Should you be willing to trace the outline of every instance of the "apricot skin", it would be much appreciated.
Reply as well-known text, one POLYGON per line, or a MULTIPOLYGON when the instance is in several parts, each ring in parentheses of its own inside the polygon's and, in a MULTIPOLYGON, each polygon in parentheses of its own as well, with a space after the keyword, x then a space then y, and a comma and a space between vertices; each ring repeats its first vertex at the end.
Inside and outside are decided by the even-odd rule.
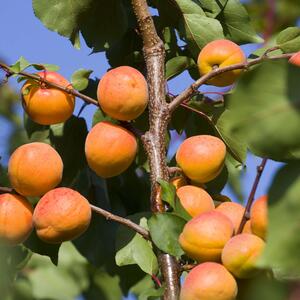
POLYGON ((23 197, 19 195, 5 193, 5 194, 0 195, 0 240, 9 245, 14 246, 23 242, 27 239, 31 232, 33 227, 32 222, 32 218, 33 208, 31 204, 23 197))
POLYGON ((221 258, 222 249, 233 234, 233 224, 226 216, 216 211, 210 211, 200 215, 187 222, 179 238, 179 242, 182 248, 188 256, 200 262, 213 261, 219 262, 221 258))
POLYGON ((105 113, 111 117, 120 120, 126 121, 135 119, 142 114, 146 107, 148 102, 148 90, 147 83, 143 75, 137 70, 128 66, 121 66, 107 72, 100 81, 98 86, 97 95, 99 104, 105 113))
POLYGON ((250 213, 251 229, 253 233, 254 234, 258 236, 264 240, 266 239, 268 220, 267 211, 267 200, 268 200, 266 195, 264 195, 257 199, 252 206, 250 213))
POLYGON ((212 180, 218 176, 222 170, 224 164, 226 153, 226 147, 222 140, 216 137, 208 135, 197 135, 199 136, 194 136, 187 139, 181 144, 176 154, 176 161, 179 166, 183 171, 187 177, 196 182, 205 183, 212 180))
POLYGON ((180 296, 180 300, 233 300, 236 298, 238 290, 237 283, 233 276, 227 271, 225 267, 220 264, 212 262, 205 262, 195 267, 190 271, 185 280, 182 286, 180 296))
POLYGON ((204 189, 190 185, 185 185, 187 186, 180 187, 177 191, 177 195, 181 203, 181 204, 188 213, 193 217, 197 216, 205 212, 211 211, 215 208, 213 200, 211 197, 204 189))
POLYGON ((255 264, 258 258, 261 254, 263 250, 265 245, 264 241, 260 238, 252 234, 238 234, 228 241, 224 248, 222 252, 222 263, 235 277, 243 279, 244 278, 249 278, 257 274, 258 270, 255 268, 255 264))
POLYGON ((62 179, 63 165, 61 158, 54 148, 49 145, 44 143, 36 142, 25 144, 17 148, 13 153, 10 158, 8 166, 8 174, 12 187, 20 194, 24 196, 41 196, 58 185, 62 179))
MULTIPOLYGON (((200 74, 204 75, 212 71, 214 66, 221 68, 235 64, 240 63, 246 62, 246 58, 241 48, 236 44, 228 40, 220 39, 222 40, 216 40, 209 43, 200 51, 197 62, 200 74)), ((237 69, 220 74, 207 81, 206 84, 210 84, 215 86, 219 86, 221 87, 230 85, 234 83, 243 71, 241 69, 237 69)))
MULTIPOLYGON (((32 80, 27 80, 22 88, 23 104, 25 110, 31 119, 37 123, 44 125, 49 125, 64 122, 71 117, 74 110, 75 102, 75 97, 65 92, 52 87, 43 87, 34 81, 32 80)), ((71 87, 69 82, 61 75, 55 72, 46 71, 46 73, 42 72, 36 74, 49 81, 65 87, 71 87)))
POLYGON ((62 187, 51 190, 42 197, 35 208, 33 216, 33 222, 38 236, 42 240, 48 243, 55 244, 74 239, 84 233, 90 224, 91 216, 91 209, 88 200, 76 191, 69 188, 62 187))
POLYGON ((225 215, 230 219, 234 226, 234 232, 236 233, 238 231, 245 209, 243 206, 237 203, 231 202, 222 202, 216 209, 216 211, 220 212, 225 215))
POLYGON ((289 60, 288 62, 298 67, 300 67, 300 51, 298 52, 293 55, 292 56, 289 60))
POLYGON ((252 234, 251 225, 251 221, 249 220, 245 223, 242 233, 247 233, 252 234))
POLYGON ((137 142, 134 135, 123 127, 107 122, 100 122, 92 128, 87 137, 85 145, 85 151, 88 164, 93 171, 98 175, 105 178, 116 176, 120 174, 127 169, 134 160, 137 150, 137 142))

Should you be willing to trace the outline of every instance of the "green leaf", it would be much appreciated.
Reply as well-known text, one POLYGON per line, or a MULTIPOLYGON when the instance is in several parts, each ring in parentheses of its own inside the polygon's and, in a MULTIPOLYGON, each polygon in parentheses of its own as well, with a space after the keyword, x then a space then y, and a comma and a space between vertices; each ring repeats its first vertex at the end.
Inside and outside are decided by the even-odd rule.
POLYGON ((46 69, 48 71, 56 71, 60 69, 60 67, 56 65, 52 64, 32 64, 29 66, 31 66, 38 70, 44 70, 46 69))
POLYGON ((74 46, 79 47, 79 32, 82 35, 88 47, 92 48, 94 52, 97 51, 102 51, 109 45, 113 43, 122 37, 126 31, 128 24, 126 12, 122 1, 116 0, 112 0, 108 1, 104 0, 84 0, 80 1, 52 0, 32 0, 33 8, 35 14, 47 28, 58 33, 63 36, 69 38, 74 46))
POLYGON ((11 66, 10 67, 10 68, 12 71, 17 73, 25 69, 31 65, 30 62, 28 62, 22 55, 16 62, 16 63, 11 66))
POLYGON ((182 231, 184 226, 186 222, 185 220, 175 215, 168 213, 161 213, 154 215, 148 220, 148 224, 152 240, 159 249, 174 256, 179 257, 184 253, 179 244, 178 239, 179 236, 182 231))
POLYGON ((239 44, 248 43, 262 43, 263 39, 258 36, 255 31, 251 23, 251 21, 247 11, 246 10, 239 0, 228 0, 224 8, 218 17, 223 27, 225 36, 229 39, 239 44))
POLYGON ((201 4, 201 6, 204 10, 207 16, 214 18, 223 10, 228 0, 199 0, 199 1, 201 4))
POLYGON ((81 69, 79 69, 72 74, 71 81, 72 85, 76 90, 81 91, 87 88, 89 83, 89 78, 90 74, 94 71, 91 70, 81 69))
POLYGON ((182 14, 196 14, 205 16, 205 14, 202 8, 201 7, 201 0, 175 0, 176 3, 182 14))
POLYGON ((50 132, 50 127, 47 125, 41 125, 36 123, 32 120, 30 119, 26 113, 24 113, 24 125, 28 138, 30 142, 44 142, 49 144, 50 142, 49 138, 50 132))
MULTIPOLYGON (((158 270, 158 264, 157 259, 154 253, 150 242, 145 240, 141 235, 137 233, 131 241, 123 248, 118 251, 116 255, 116 265, 121 266, 135 264, 139 265, 139 266, 145 273, 152 274, 156 274, 158 270)), ((140 225, 144 227, 147 224, 147 220, 143 217, 140 222, 140 225)))
POLYGON ((174 202, 176 195, 176 190, 173 184, 170 183, 164 180, 160 179, 158 181, 161 187, 162 195, 162 200, 170 204, 170 205, 174 210, 175 206, 175 202, 174 202))
POLYGON ((300 207, 299 197, 300 191, 300 161, 287 165, 279 170, 274 179, 271 187, 268 193, 269 197, 269 206, 268 215, 269 219, 267 239, 268 238, 265 250, 259 264, 261 267, 268 268, 272 268, 276 276, 282 279, 300 279, 300 259, 299 255, 300 243, 299 229, 300 207))
POLYGON ((140 295, 139 294, 138 300, 152 300, 159 299, 163 296, 165 289, 165 287, 163 286, 158 289, 152 288, 144 290, 140 295))
POLYGON ((116 124, 120 123, 118 121, 108 116, 99 108, 100 109, 97 109, 93 117, 92 123, 92 127, 93 126, 100 122, 104 121, 108 121, 112 123, 116 124))
POLYGON ((184 71, 192 66, 196 65, 195 64, 194 60, 192 58, 185 56, 177 56, 172 58, 166 62, 166 80, 168 80, 178 75, 184 71))
POLYGON ((228 132, 238 136, 242 136, 253 153, 262 157, 267 157, 280 161, 290 159, 296 159, 300 157, 300 127, 299 108, 300 102, 299 85, 300 69, 283 61, 265 63, 242 77, 234 93, 231 95, 229 104, 230 116, 227 121, 228 132))
POLYGON ((298 27, 288 27, 279 33, 276 39, 277 44, 281 50, 285 53, 296 52, 300 50, 300 28, 298 27))

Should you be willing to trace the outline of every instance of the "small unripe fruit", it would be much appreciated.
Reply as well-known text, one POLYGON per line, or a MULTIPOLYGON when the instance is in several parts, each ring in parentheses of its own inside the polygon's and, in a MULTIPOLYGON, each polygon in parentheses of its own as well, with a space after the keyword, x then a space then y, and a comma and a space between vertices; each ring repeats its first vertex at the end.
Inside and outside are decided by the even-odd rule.
MULTIPOLYGON (((209 43, 203 48, 199 54, 197 62, 200 74, 204 75, 212 71, 214 67, 223 68, 235 64, 241 63, 245 63, 246 59, 245 55, 240 47, 236 44, 228 40, 216 40, 209 43)), ((235 70, 229 71, 218 75, 207 81, 206 84, 210 84, 215 86, 219 86, 221 87, 230 85, 234 83, 244 70, 240 69, 237 69, 235 70)))
POLYGON ((267 208, 267 196, 265 195, 256 200, 252 206, 250 213, 251 231, 252 229, 253 235, 254 234, 265 240, 266 238, 268 221, 267 208))
POLYGON ((220 212, 227 216, 230 219, 234 226, 234 232, 235 234, 238 230, 245 211, 245 208, 241 205, 237 203, 231 202, 225 202, 221 204, 216 208, 216 211, 220 212))
POLYGON ((210 211, 200 215, 187 222, 179 238, 179 242, 182 248, 188 256, 200 262, 211 261, 220 261, 221 257, 222 249, 233 234, 233 224, 226 216, 216 211, 210 211))
POLYGON ((239 234, 230 239, 225 246, 222 252, 222 262, 225 267, 235 276, 239 278, 249 278, 257 274, 258 270, 255 266, 255 264, 260 255, 261 255, 265 245, 264 241, 260 238, 252 234, 239 234))
POLYGON ((225 267, 220 264, 212 262, 207 262, 199 265, 195 267, 190 271, 185 280, 182 286, 180 296, 180 300, 234 300, 237 295, 238 289, 236 281, 232 275, 227 271, 225 267))
POLYGON ((193 217, 197 216, 205 212, 211 211, 215 208, 213 200, 211 197, 204 189, 190 185, 185 185, 187 186, 180 187, 177 191, 177 195, 183 208, 193 217))
POLYGON ((197 135, 199 136, 194 136, 187 139, 181 144, 176 154, 176 159, 177 163, 186 175, 188 177, 196 182, 204 183, 212 180, 218 176, 222 170, 224 164, 226 153, 226 147, 223 141, 215 136, 207 135, 197 135))
POLYGON ((99 83, 97 93, 98 100, 101 107, 106 114, 115 119, 126 121, 135 119, 142 114, 146 107, 148 102, 148 90, 147 83, 143 75, 137 70, 128 66, 121 66, 107 72, 102 78, 99 83))
POLYGON ((251 226, 251 222, 249 219, 245 224, 243 229, 242 232, 243 233, 253 234, 252 233, 251 226))
MULTIPOLYGON (((44 86, 31 79, 27 80, 22 88, 23 104, 25 110, 31 119, 37 123, 44 125, 49 125, 64 122, 71 117, 74 110, 75 102, 75 97, 72 95, 53 87, 44 86)), ((70 88, 70 83, 61 75, 55 72, 46 71, 37 73, 37 75, 49 81, 57 84, 61 86, 70 88)))
POLYGON ((11 194, 4 194, 0 195, 0 240, 6 244, 13 246, 23 242, 27 239, 31 232, 33 227, 32 222, 32 217, 33 209, 31 204, 23 197, 19 195, 11 194))
POLYGON ((289 64, 290 63, 298 67, 300 67, 300 51, 298 52, 293 55, 292 56, 289 60, 289 64))
POLYGON ((24 196, 41 196, 58 185, 62 179, 63 163, 61 158, 54 148, 49 145, 44 143, 36 142, 25 144, 17 148, 13 153, 10 158, 8 166, 8 174, 12 187, 20 194, 24 196))
POLYGON ((181 176, 178 176, 173 178, 170 180, 170 184, 171 182, 177 191, 180 187, 187 185, 187 182, 185 178, 181 176))
POLYGON ((48 243, 55 244, 74 239, 84 233, 90 224, 91 216, 91 209, 88 200, 76 191, 69 188, 62 187, 51 190, 42 197, 35 208, 33 216, 33 222, 38 236, 42 240, 48 243))
POLYGON ((93 171, 98 175, 105 178, 116 176, 120 174, 127 169, 134 160, 137 150, 137 142, 134 135, 123 127, 107 122, 100 122, 94 126, 89 133, 86 139, 85 148, 85 152, 88 164, 93 171))

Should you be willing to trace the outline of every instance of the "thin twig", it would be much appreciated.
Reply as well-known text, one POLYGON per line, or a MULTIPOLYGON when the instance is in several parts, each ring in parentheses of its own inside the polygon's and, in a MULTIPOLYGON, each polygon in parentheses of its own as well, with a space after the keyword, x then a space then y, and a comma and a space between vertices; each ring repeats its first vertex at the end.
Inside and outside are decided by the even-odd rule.
POLYGON ((264 170, 265 166, 267 162, 267 158, 263 158, 261 163, 257 168, 257 172, 251 191, 249 195, 243 216, 238 230, 237 233, 238 234, 242 232, 245 224, 246 224, 247 220, 249 220, 250 216, 250 211, 252 204, 254 200, 255 195, 261 176, 264 170))
POLYGON ((12 188, 6 187, 0 187, 0 194, 9 193, 15 193, 15 192, 12 188))
POLYGON ((178 173, 182 174, 183 172, 181 168, 177 167, 168 167, 169 176, 170 175, 174 175, 172 174, 178 173))
POLYGON ((193 270, 192 269, 197 266, 197 264, 185 264, 181 266, 181 272, 193 270))

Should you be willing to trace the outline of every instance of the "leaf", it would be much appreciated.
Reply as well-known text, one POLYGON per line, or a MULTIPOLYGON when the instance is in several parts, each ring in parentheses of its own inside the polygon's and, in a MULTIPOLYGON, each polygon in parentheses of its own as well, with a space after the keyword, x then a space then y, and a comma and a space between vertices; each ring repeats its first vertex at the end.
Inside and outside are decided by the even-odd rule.
POLYGON ((192 58, 185 56, 177 56, 172 58, 166 62, 166 80, 168 80, 178 75, 195 64, 194 60, 192 58))
POLYGON ((71 81, 72 85, 76 90, 81 91, 87 88, 89 83, 89 78, 90 74, 94 71, 91 70, 81 69, 79 69, 72 74, 71 81))
POLYGON ((151 300, 160 299, 163 295, 165 290, 165 286, 163 286, 158 289, 152 288, 144 290, 140 295, 139 294, 138 300, 151 300))
POLYGON ((73 45, 78 48, 79 46, 79 34, 80 32, 88 47, 92 48, 93 52, 102 51, 109 45, 113 43, 122 37, 126 31, 128 24, 126 12, 122 1, 116 0, 104 1, 106 0, 84 0, 75 2, 70 0, 33 0, 32 2, 35 15, 36 15, 47 28, 58 33, 63 36, 69 38, 73 45))
POLYGON ((300 260, 299 253, 300 243, 299 228, 300 206, 299 198, 300 188, 300 162, 298 161, 287 165, 280 169, 276 175, 270 188, 268 193, 269 197, 269 207, 268 214, 269 218, 268 233, 268 241, 262 257, 259 262, 259 265, 264 268, 272 268, 277 278, 284 279, 300 279, 300 260))
POLYGON ((148 220, 148 224, 152 240, 157 247, 161 250, 174 256, 179 257, 184 253, 180 246, 178 242, 178 238, 183 229, 186 222, 185 220, 175 215, 168 213, 160 213, 154 215, 148 220))
POLYGON ((158 180, 158 181, 161 187, 162 196, 162 200, 170 204, 170 205, 173 209, 175 208, 175 204, 176 190, 173 184, 161 179, 158 180))
POLYGON ((281 50, 285 53, 296 52, 300 50, 300 28, 298 27, 288 27, 279 33, 276 39, 277 44, 281 50))
POLYGON ((30 142, 44 142, 49 144, 50 142, 49 138, 50 132, 50 127, 47 125, 41 125, 36 123, 32 120, 30 119, 26 113, 24 113, 24 125, 28 138, 30 142))
POLYGON ((44 70, 46 69, 48 71, 56 71, 60 69, 60 67, 56 65, 52 64, 32 64, 29 66, 31 66, 38 70, 44 70))
POLYGON ((201 0, 175 0, 177 5, 180 10, 182 14, 197 14, 205 16, 205 14, 202 8, 201 7, 201 0))
POLYGON ((101 109, 100 107, 99 109, 97 109, 93 117, 92 123, 92 127, 93 126, 100 122, 104 121, 108 121, 115 124, 118 124, 118 121, 106 115, 101 109))
POLYGON ((248 43, 262 43, 263 39, 258 36, 253 27, 248 13, 244 7, 239 0, 228 0, 224 8, 218 17, 218 18, 222 25, 224 31, 224 35, 229 39, 239 44, 248 43))
POLYGON ((207 16, 214 18, 223 10, 228 0, 199 0, 199 1, 201 4, 201 6, 204 10, 207 16))
POLYGON ((242 136, 252 152, 259 156, 281 161, 289 159, 296 159, 300 157, 300 133, 299 102, 300 96, 298 87, 299 85, 300 69, 283 61, 265 63, 242 77, 234 93, 230 96, 229 103, 230 116, 227 121, 228 132, 238 136, 242 136))
POLYGON ((31 65, 30 62, 28 62, 22 55, 16 62, 16 63, 11 66, 10 65, 10 69, 14 72, 18 73, 23 70, 30 66, 31 65))
MULTIPOLYGON (((123 248, 118 251, 116 255, 116 265, 121 266, 133 264, 137 264, 145 273, 152 274, 156 274, 158 270, 158 264, 157 259, 152 249, 151 243, 145 240, 141 235, 137 233, 131 241, 123 248)), ((146 218, 141 218, 140 225, 144 227, 147 222, 146 218)))

